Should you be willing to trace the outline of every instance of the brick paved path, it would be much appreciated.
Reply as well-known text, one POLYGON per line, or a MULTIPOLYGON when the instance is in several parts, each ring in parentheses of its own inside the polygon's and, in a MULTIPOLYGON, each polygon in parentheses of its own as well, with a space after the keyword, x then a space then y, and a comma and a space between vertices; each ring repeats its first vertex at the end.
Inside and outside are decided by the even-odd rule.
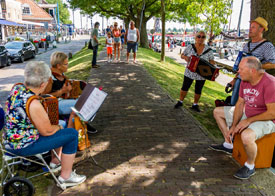
MULTIPOLYGON (((104 61, 100 61, 101 68, 92 70, 89 82, 97 86, 101 86, 109 94, 105 102, 94 120, 93 125, 103 132, 97 135, 89 135, 92 142, 92 154, 102 167, 108 168, 106 171, 92 163, 91 158, 77 164, 77 171, 87 175, 88 179, 85 184, 65 190, 61 195, 93 195, 97 196, 104 195, 127 195, 132 196, 153 195, 162 196, 177 195, 264 195, 251 180, 243 181, 236 179, 232 176, 238 168, 237 164, 228 156, 222 153, 217 153, 207 149, 211 141, 198 126, 186 111, 173 109, 173 102, 141 65, 120 63, 108 64, 104 61)), ((104 52, 100 54, 100 59, 106 58, 104 52)))

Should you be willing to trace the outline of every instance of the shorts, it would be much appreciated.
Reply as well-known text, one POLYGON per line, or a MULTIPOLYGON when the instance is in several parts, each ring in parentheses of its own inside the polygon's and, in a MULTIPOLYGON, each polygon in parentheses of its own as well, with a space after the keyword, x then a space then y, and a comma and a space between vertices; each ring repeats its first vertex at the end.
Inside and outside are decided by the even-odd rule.
POLYGON ((114 42, 116 43, 120 43, 120 37, 114 37, 114 42))
POLYGON ((136 53, 137 45, 137 43, 135 42, 127 42, 127 52, 130 53, 132 49, 133 54, 134 53, 136 53))
POLYGON ((107 47, 107 54, 112 54, 113 48, 111 47, 107 47))
MULTIPOLYGON (((256 140, 259 139, 265 135, 267 135, 275 132, 275 125, 273 121, 269 120, 267 121, 257 121, 252 123, 247 127, 249 128, 254 131, 254 132, 256 136, 256 140)), ((224 111, 226 122, 228 127, 232 127, 231 126, 233 122, 233 116, 235 108, 234 106, 224 106, 224 111)), ((246 115, 244 113, 241 119, 241 120, 246 119, 247 119, 246 115)))

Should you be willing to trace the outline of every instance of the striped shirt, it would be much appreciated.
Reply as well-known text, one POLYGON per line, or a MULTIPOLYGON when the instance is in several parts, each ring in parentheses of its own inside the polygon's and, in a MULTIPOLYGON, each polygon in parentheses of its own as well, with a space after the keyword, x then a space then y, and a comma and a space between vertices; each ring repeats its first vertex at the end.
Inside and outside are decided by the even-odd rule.
MULTIPOLYGON (((190 71, 187 67, 185 70, 184 76, 191 78, 189 79, 198 80, 204 80, 206 79, 195 72, 190 71)), ((197 54, 194 50, 191 44, 187 46, 183 53, 186 56, 190 57, 192 55, 197 55, 197 54)), ((201 58, 207 61, 211 60, 215 60, 214 59, 213 51, 212 50, 208 52, 207 53, 200 56, 200 58, 201 58)), ((208 49, 209 48, 210 48, 209 46, 205 45, 202 53, 208 49)))
MULTIPOLYGON (((268 62, 274 64, 275 64, 275 48, 271 42, 265 42, 263 45, 259 46, 256 50, 252 52, 252 55, 256 57, 260 60, 262 64, 264 64, 268 62)), ((251 42, 250 45, 250 51, 251 51, 261 42, 251 42)), ((246 54, 247 53, 249 52, 248 43, 244 46, 243 50, 246 54)))

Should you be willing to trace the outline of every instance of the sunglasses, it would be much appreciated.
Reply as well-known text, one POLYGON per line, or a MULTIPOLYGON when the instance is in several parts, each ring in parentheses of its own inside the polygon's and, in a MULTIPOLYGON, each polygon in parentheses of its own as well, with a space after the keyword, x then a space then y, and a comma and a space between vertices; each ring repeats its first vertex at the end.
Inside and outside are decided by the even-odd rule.
POLYGON ((197 38, 200 38, 205 39, 207 37, 205 36, 198 35, 197 38))

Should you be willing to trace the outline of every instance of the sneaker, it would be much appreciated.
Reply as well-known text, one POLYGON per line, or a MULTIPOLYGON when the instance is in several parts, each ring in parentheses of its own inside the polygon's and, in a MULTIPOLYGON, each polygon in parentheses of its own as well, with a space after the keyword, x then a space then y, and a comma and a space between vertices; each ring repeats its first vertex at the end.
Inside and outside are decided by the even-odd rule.
POLYGON ((223 144, 219 144, 221 145, 210 145, 209 148, 213 150, 218 151, 224 152, 228 154, 232 154, 233 150, 234 149, 229 149, 224 147, 223 144))
POLYGON ((89 124, 87 122, 87 132, 89 133, 91 133, 94 134, 99 132, 93 127, 89 124))
POLYGON ((173 107, 176 109, 184 105, 183 104, 183 103, 179 101, 178 101, 176 105, 173 107))
POLYGON ((76 171, 72 171, 70 177, 67 179, 66 180, 64 179, 60 176, 58 177, 58 181, 59 180, 61 184, 63 184, 67 187, 71 186, 75 186, 82 183, 86 180, 86 176, 84 175, 79 175, 74 172, 76 171))
POLYGON ((57 172, 61 170, 61 164, 57 164, 50 162, 50 165, 49 166, 52 172, 57 172))
POLYGON ((200 110, 198 105, 192 105, 191 109, 197 112, 201 112, 201 110, 200 110))
POLYGON ((92 68, 99 68, 101 66, 97 65, 92 65, 92 68))
POLYGON ((135 64, 138 62, 135 60, 132 62, 135 64))
POLYGON ((239 179, 247 179, 249 178, 256 173, 255 170, 255 169, 254 167, 251 171, 248 167, 244 166, 238 170, 233 176, 239 179))

